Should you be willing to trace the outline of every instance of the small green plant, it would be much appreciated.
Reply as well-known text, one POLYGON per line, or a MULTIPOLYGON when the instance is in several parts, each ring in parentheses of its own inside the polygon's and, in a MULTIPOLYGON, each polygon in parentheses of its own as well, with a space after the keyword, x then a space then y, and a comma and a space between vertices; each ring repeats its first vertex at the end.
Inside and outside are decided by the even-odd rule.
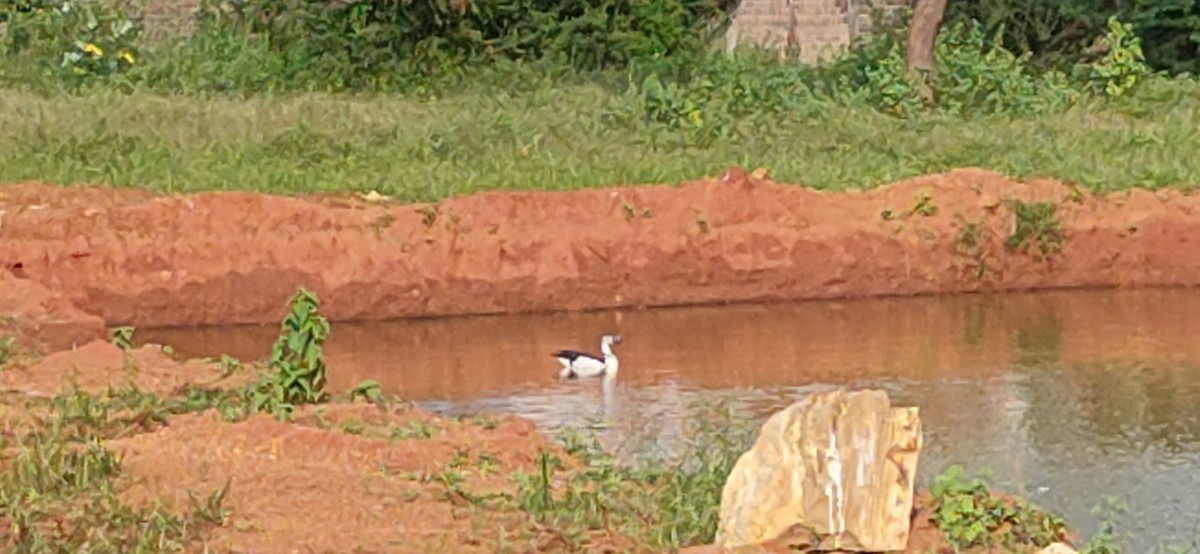
POLYGON ((980 221, 964 222, 957 235, 954 244, 956 253, 970 258, 975 266, 976 279, 982 279, 990 268, 987 264, 988 251, 987 244, 987 230, 980 221))
POLYGON ((647 219, 653 217, 653 212, 649 209, 642 209, 639 211, 637 207, 630 203, 626 202, 621 205, 622 210, 622 214, 625 220, 629 221, 638 216, 647 219))
POLYGON ((0 367, 5 366, 15 355, 17 350, 16 339, 12 336, 2 336, 0 339, 0 367))
POLYGON ((282 420, 287 420, 297 404, 317 403, 325 400, 326 368, 322 346, 330 331, 329 322, 318 313, 319 301, 311 291, 301 288, 291 300, 289 313, 281 325, 281 333, 274 346, 269 366, 273 371, 260 381, 251 394, 253 410, 267 412, 282 420))
POLYGON ((350 399, 352 402, 358 398, 363 398, 369 402, 378 404, 384 401, 381 385, 376 380, 365 380, 353 388, 350 392, 350 399))
POLYGON ((221 371, 220 375, 223 379, 229 377, 243 370, 243 366, 241 361, 231 356, 223 354, 220 359, 218 364, 221 371))
POLYGON ((115 327, 110 333, 110 343, 127 352, 133 348, 134 340, 135 328, 131 326, 115 327))
POLYGON ((1104 52, 1102 59, 1085 67, 1090 87, 1110 97, 1122 96, 1135 87, 1151 71, 1145 62, 1140 38, 1135 34, 1131 25, 1120 21, 1116 16, 1112 16, 1108 21, 1106 34, 1100 39, 1100 47, 1104 52))
POLYGON ((472 418, 472 423, 481 427, 486 430, 495 430, 499 425, 499 421, 494 417, 483 415, 478 415, 472 418))
POLYGON ((930 488, 933 499, 933 520, 948 542, 959 552, 968 549, 982 547, 1003 547, 1011 551, 1023 547, 1045 547, 1054 542, 1067 540, 1066 525, 1060 517, 1047 513, 1017 498, 1007 499, 994 496, 981 479, 966 479, 964 468, 956 465, 950 467, 936 478, 930 488))
POLYGON ((938 212, 938 208, 933 202, 931 197, 927 192, 923 191, 917 195, 911 212, 926 217, 930 217, 936 215, 938 212))
POLYGON ((1128 511, 1128 506, 1117 497, 1109 496, 1106 500, 1106 507, 1095 506, 1092 511, 1093 515, 1104 516, 1099 531, 1089 539, 1087 543, 1081 550, 1081 554, 1122 554, 1123 551, 1118 542, 1117 521, 1119 515, 1128 511))
POLYGON ((442 429, 431 423, 420 420, 414 420, 404 427, 392 424, 390 430, 390 437, 392 440, 425 439, 431 438, 442 429))
POLYGON ((1014 231, 1005 241, 1005 246, 1010 250, 1028 252, 1031 247, 1036 248, 1041 258, 1045 259, 1062 249, 1065 240, 1060 221, 1057 216, 1058 206, 1051 202, 1040 202, 1028 203, 1018 200, 1011 200, 1008 205, 1014 216, 1014 231))

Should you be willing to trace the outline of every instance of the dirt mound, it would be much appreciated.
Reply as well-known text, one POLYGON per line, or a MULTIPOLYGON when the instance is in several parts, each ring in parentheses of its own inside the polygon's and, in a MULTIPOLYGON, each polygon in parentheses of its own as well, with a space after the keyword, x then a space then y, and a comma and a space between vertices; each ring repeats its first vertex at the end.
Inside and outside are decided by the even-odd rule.
POLYGON ((172 418, 170 425, 155 432, 111 442, 107 446, 126 456, 123 466, 129 480, 123 496, 135 503, 157 500, 180 510, 189 507, 186 490, 207 494, 230 482, 224 505, 230 511, 226 522, 210 536, 206 545, 223 552, 495 552, 501 543, 514 551, 533 551, 522 547, 524 519, 513 511, 471 509, 470 501, 455 494, 456 489, 478 494, 504 489, 506 476, 518 469, 532 472, 540 449, 551 448, 528 421, 508 417, 482 426, 441 420, 415 409, 392 412, 371 406, 333 405, 302 411, 293 425, 263 415, 235 424, 224 423, 215 412, 172 418), (373 431, 410 428, 416 425, 436 425, 434 435, 391 440, 368 436, 373 431), (342 425, 356 420, 369 431, 360 436, 329 428, 342 425))
POLYGON ((286 300, 299 286, 308 286, 321 296, 324 313, 336 320, 548 310, 1066 287, 1190 285, 1200 283, 1198 196, 1141 190, 1098 197, 1057 181, 1015 182, 992 172, 970 169, 913 179, 867 192, 827 193, 755 179, 736 167, 717 179, 674 186, 627 187, 568 192, 492 192, 447 200, 436 205, 401 205, 350 198, 286 198, 247 193, 210 193, 185 196, 157 196, 129 191, 25 184, 3 187, 0 264, 111 323, 150 326, 276 322, 282 317, 286 300), (1053 202, 1055 213, 1039 212, 1034 202, 1053 202))
POLYGON ((97 393, 111 387, 135 386, 147 392, 167 392, 185 384, 211 382, 221 377, 215 365, 200 360, 178 361, 172 358, 159 345, 148 345, 126 352, 105 341, 93 341, 81 347, 50 354, 26 367, 9 367, 0 373, 0 388, 10 391, 17 391, 36 396, 54 396, 73 384, 88 392, 97 393))
POLYGON ((105 332, 104 320, 98 316, 88 314, 77 308, 61 294, 53 292, 33 281, 18 278, 0 268, 0 335, 12 335, 26 345, 49 350, 68 348, 73 344, 104 338, 105 332))

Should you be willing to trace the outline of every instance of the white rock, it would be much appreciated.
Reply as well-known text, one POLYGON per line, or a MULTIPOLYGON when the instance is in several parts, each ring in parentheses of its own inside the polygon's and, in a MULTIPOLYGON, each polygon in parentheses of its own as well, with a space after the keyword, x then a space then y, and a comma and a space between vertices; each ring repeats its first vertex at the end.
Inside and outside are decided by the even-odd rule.
POLYGON ((904 550, 907 546, 913 502, 913 482, 922 441, 918 408, 893 408, 885 391, 837 391, 812 395, 773 415, 763 426, 755 445, 740 458, 724 486, 716 544, 728 548, 758 544, 774 539, 794 525, 803 524, 823 537, 816 550, 843 550, 877 552, 904 550))

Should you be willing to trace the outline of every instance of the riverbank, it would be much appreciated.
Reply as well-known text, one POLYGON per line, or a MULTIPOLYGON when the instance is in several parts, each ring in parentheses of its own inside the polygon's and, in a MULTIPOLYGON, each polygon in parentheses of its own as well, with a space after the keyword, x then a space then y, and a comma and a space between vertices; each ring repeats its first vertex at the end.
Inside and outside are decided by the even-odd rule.
MULTIPOLYGON (((442 418, 367 386, 335 391, 322 403, 296 406, 284 420, 249 409, 239 391, 267 373, 266 367, 243 366, 235 360, 186 360, 158 344, 133 348, 115 339, 39 356, 16 350, 0 367, 4 394, 0 404, 0 440, 4 445, 0 493, 15 500, 0 511, 0 544, 25 547, 40 543, 97 548, 239 552, 332 551, 475 552, 660 552, 706 544, 712 538, 723 480, 747 443, 698 436, 707 452, 691 459, 694 467, 617 467, 587 436, 576 435, 549 442, 527 419, 500 414, 442 418)), ((921 554, 949 547, 936 519, 937 496, 919 495, 907 554, 921 554)), ((1052 530, 1035 535, 1046 541, 1059 536, 1052 530)), ((1011 498, 995 497, 1032 516, 1011 498)), ((718 430, 728 439, 733 429, 718 430)))
MULTIPOLYGON (((763 173, 731 168, 717 177, 692 183, 565 192, 491 192, 427 204, 403 204, 375 195, 271 196, 245 192, 164 195, 142 190, 19 184, 1 187, 0 332, 4 334, 4 441, 16 467, 48 455, 48 476, 12 473, 11 487, 43 487, 14 522, 65 541, 88 526, 117 545, 137 540, 127 522, 154 521, 161 540, 236 550, 283 549, 309 544, 340 550, 349 531, 369 550, 390 548, 533 551, 609 548, 637 551, 703 544, 712 532, 720 485, 741 444, 696 472, 615 470, 584 443, 553 444, 524 419, 508 416, 442 418, 382 396, 379 388, 341 388, 321 406, 299 406, 288 423, 250 409, 245 385, 262 378, 264 368, 244 367, 235 360, 186 360, 159 345, 134 348, 112 327, 279 322, 295 289, 306 286, 321 298, 321 313, 334 322, 467 314, 1056 288, 1193 286, 1200 281, 1194 242, 1200 199, 1179 189, 1133 190, 1101 196, 1054 180, 1019 182, 976 168, 923 177, 868 191, 822 192, 773 182, 763 173), (620 500, 598 511, 571 502, 574 490, 620 500), (105 502, 112 510, 70 517, 69 506, 81 501, 105 502), (81 483, 54 485, 84 466, 106 468, 81 483), (284 509, 296 505, 328 505, 327 512, 284 509), (372 525, 375 520, 421 522, 413 526, 372 525)), ((919 522, 914 549, 941 541, 935 525, 919 522)))
POLYGON ((169 326, 276 322, 288 295, 303 285, 322 297, 325 315, 334 321, 477 314, 1060 288, 1193 286, 1200 282, 1194 237, 1200 229, 1200 197, 1175 189, 1126 191, 1100 195, 1054 180, 1015 181, 989 171, 966 169, 912 179, 869 191, 823 192, 772 182, 765 176, 734 167, 711 179, 680 184, 561 192, 489 192, 428 204, 402 204, 372 196, 344 195, 282 197, 240 192, 162 195, 140 190, 22 184, 0 187, 3 311, 18 334, 60 348, 85 338, 103 338, 104 325, 169 326))

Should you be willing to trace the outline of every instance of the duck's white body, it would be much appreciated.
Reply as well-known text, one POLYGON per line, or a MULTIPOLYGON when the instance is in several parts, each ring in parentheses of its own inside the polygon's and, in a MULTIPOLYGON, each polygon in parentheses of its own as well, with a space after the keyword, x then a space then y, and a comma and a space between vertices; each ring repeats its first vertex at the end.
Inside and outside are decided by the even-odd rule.
POLYGON ((564 366, 559 373, 560 379, 583 378, 589 378, 601 376, 612 377, 616 375, 619 369, 619 362, 612 350, 612 345, 621 343, 623 338, 619 335, 604 335, 601 340, 601 348, 602 356, 571 350, 562 350, 552 353, 564 366))

